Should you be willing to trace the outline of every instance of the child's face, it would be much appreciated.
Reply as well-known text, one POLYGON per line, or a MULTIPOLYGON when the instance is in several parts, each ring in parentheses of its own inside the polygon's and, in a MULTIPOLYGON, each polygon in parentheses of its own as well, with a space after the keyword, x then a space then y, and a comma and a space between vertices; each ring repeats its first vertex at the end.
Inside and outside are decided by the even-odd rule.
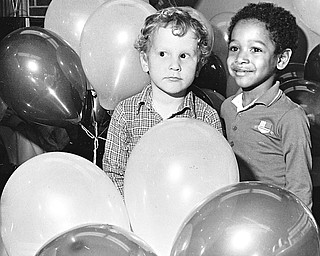
POLYGON ((198 52, 197 41, 193 32, 190 29, 185 35, 181 37, 173 35, 171 27, 170 26, 166 28, 159 28, 159 30, 155 32, 152 38, 152 43, 148 53, 142 53, 141 60, 142 67, 145 72, 149 72, 152 86, 158 87, 161 91, 174 97, 181 97, 185 95, 187 89, 193 82, 195 75, 199 58, 198 52))
POLYGON ((229 48, 227 62, 229 72, 239 86, 244 89, 248 88, 252 89, 261 86, 258 88, 269 88, 273 85, 276 68, 277 66, 278 58, 275 54, 275 46, 273 41, 271 41, 269 34, 264 24, 258 21, 248 20, 246 21, 240 21, 234 28, 232 32, 229 48))

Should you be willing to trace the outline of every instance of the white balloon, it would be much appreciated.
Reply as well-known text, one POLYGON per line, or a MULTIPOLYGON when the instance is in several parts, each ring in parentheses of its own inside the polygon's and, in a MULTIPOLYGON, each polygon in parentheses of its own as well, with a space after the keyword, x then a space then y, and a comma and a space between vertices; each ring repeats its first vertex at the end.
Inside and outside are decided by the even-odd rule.
POLYGON ((70 153, 56 152, 42 154, 34 157, 25 162, 16 169, 6 184, 1 197, 1 233, 6 250, 10 256, 26 256, 34 255, 42 246, 47 241, 67 230, 80 225, 89 224, 111 224, 130 230, 128 215, 122 198, 113 183, 101 169, 86 159, 70 153))
POLYGON ((211 193, 222 187, 239 181, 238 166, 233 151, 224 137, 213 127, 202 121, 189 118, 178 118, 167 120, 151 128, 140 140, 133 150, 128 160, 124 182, 124 196, 133 232, 147 242, 154 250, 158 256, 168 256, 172 247, 174 239, 184 220, 196 205, 211 193))

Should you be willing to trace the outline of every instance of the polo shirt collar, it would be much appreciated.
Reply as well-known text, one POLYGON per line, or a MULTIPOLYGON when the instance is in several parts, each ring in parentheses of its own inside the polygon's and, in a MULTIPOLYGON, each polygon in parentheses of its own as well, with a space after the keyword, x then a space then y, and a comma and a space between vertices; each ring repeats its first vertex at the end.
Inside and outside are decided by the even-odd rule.
POLYGON ((238 113, 239 111, 244 110, 256 104, 262 104, 268 107, 270 106, 276 101, 280 98, 283 92, 279 89, 280 84, 279 81, 275 81, 277 82, 261 96, 257 99, 252 102, 252 103, 245 107, 243 107, 242 102, 242 96, 243 92, 241 89, 240 91, 231 101, 237 108, 238 113))

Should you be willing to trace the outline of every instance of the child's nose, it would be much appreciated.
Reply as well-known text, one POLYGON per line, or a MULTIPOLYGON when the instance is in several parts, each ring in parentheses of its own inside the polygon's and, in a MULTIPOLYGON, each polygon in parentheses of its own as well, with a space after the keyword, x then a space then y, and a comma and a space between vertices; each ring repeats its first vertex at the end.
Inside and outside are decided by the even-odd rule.
POLYGON ((171 61, 169 67, 170 70, 179 71, 181 70, 181 64, 179 58, 171 58, 171 61))
POLYGON ((239 64, 244 63, 250 62, 249 61, 248 54, 244 51, 239 51, 238 55, 236 57, 236 63, 241 63, 239 64))

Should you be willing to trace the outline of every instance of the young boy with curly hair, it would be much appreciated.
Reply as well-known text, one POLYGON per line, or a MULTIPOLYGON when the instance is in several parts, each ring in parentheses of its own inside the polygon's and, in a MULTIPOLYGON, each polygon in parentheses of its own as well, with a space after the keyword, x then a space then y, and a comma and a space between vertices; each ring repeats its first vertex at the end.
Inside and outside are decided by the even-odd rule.
POLYGON ((311 147, 308 119, 303 109, 298 105, 292 102, 279 88, 279 82, 275 80, 277 71, 285 68, 288 63, 293 52, 297 48, 298 30, 295 18, 291 13, 283 8, 270 3, 250 3, 237 12, 232 19, 229 28, 229 46, 227 64, 229 72, 240 88, 239 92, 225 100, 221 107, 221 116, 225 121, 227 138, 234 151, 238 161, 240 176, 240 181, 251 181, 256 180, 274 184, 289 190, 299 198, 311 209, 312 203, 312 186, 310 172, 312 166, 311 147))
POLYGON ((149 74, 151 81, 141 92, 119 103, 113 113, 107 133, 103 163, 103 169, 111 179, 123 196, 124 175, 127 161, 133 148, 144 134, 152 127, 166 119, 175 118, 192 118, 201 120, 211 125, 222 133, 221 121, 217 111, 196 96, 189 89, 195 77, 197 71, 206 61, 210 54, 210 45, 208 45, 208 33, 205 26, 186 11, 180 8, 170 7, 159 11, 146 18, 145 23, 135 44, 135 48, 139 51, 141 64, 143 71, 149 74))

